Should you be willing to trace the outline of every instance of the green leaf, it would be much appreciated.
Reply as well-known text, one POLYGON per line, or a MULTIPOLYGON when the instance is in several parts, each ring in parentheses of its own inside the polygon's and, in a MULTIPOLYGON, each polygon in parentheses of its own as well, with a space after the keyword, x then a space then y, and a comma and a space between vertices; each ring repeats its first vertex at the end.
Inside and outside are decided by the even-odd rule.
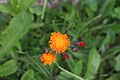
POLYGON ((94 12, 97 11, 97 5, 98 7, 97 3, 98 4, 97 0, 83 0, 84 4, 86 4, 86 7, 85 8, 87 13, 90 18, 93 18, 94 16, 94 12))
POLYGON ((120 33, 120 24, 118 23, 115 24, 103 29, 103 32, 105 32, 109 29, 110 29, 115 33, 120 33))
POLYGON ((24 36, 31 27, 30 24, 31 26, 31 22, 33 18, 31 14, 29 13, 23 12, 19 14, 12 19, 9 26, 2 32, 2 35, 0 35, 0 46, 1 44, 0 51, 0 58, 4 57, 6 53, 7 53, 12 50, 12 49, 16 44, 19 40, 20 39, 24 36))
POLYGON ((15 60, 10 60, 6 62, 2 65, 0 65, 0 77, 8 76, 16 72, 17 71, 17 67, 16 62, 15 60))
POLYGON ((106 37, 103 42, 104 45, 108 44, 110 41, 110 37, 111 39, 109 32, 108 32, 106 37))
POLYGON ((30 69, 24 73, 20 80, 36 80, 34 77, 34 71, 31 69, 30 69))
POLYGON ((68 79, 60 75, 59 75, 54 79, 59 80, 66 80, 68 79))
POLYGON ((75 68, 73 70, 74 74, 79 75, 80 75, 80 74, 82 70, 82 61, 80 60, 75 64, 75 68))
MULTIPOLYGON (((82 66, 83 64, 82 60, 80 60, 75 64, 75 68, 73 69, 73 73, 79 76, 82 70, 82 66)), ((80 80, 78 79, 74 77, 74 80, 80 80)))
POLYGON ((4 13, 8 13, 11 14, 11 6, 10 5, 0 4, 0 11, 4 13))
POLYGON ((18 10, 21 11, 25 10, 30 7, 34 4, 36 0, 18 0, 18 10))
POLYGON ((10 0, 10 4, 12 5, 12 10, 14 13, 15 14, 23 11, 28 9, 29 8, 34 4, 36 0, 10 0))
POLYGON ((61 74, 60 75, 66 78, 70 78, 74 77, 70 75, 63 71, 59 73, 61 74))
POLYGON ((103 14, 101 15, 106 16, 110 14, 111 13, 116 1, 117 0, 105 0, 105 2, 101 4, 103 4, 103 5, 100 10, 100 14, 103 14))
POLYGON ((102 45, 104 45, 104 46, 108 44, 109 42, 110 44, 111 39, 114 38, 113 34, 114 33, 110 30, 107 31, 107 36, 106 37, 103 41, 102 45))
POLYGON ((108 78, 105 80, 120 80, 120 73, 116 73, 118 74, 114 74, 112 75, 108 78))
POLYGON ((46 45, 44 44, 48 42, 46 42, 47 35, 44 35, 44 37, 43 35, 39 41, 40 46, 41 45, 46 45))
POLYGON ((120 71, 120 54, 116 57, 115 58, 115 62, 116 62, 115 66, 115 70, 118 71, 120 71))
POLYGON ((100 56, 97 51, 96 48, 93 47, 90 52, 88 59, 87 69, 85 77, 88 78, 89 78, 95 75, 97 72, 99 68, 101 58, 100 57, 100 56))
POLYGON ((30 8, 30 12, 35 14, 38 15, 38 16, 42 14, 42 8, 38 6, 30 8))
POLYGON ((92 18, 94 17, 94 13, 88 5, 86 8, 86 11, 89 17, 92 18))
POLYGON ((9 0, 11 5, 12 5, 12 8, 16 8, 18 4, 18 1, 20 0, 9 0))
POLYGON ((96 11, 97 9, 97 0, 85 0, 85 3, 88 4, 88 5, 92 11, 96 11))
POLYGON ((75 62, 72 57, 73 56, 69 55, 69 60, 66 60, 71 71, 73 71, 73 69, 75 66, 75 62))
POLYGON ((20 0, 10 0, 11 7, 13 14, 14 16, 18 10, 18 1, 20 0))
POLYGON ((103 53, 106 49, 106 46, 110 43, 114 42, 115 40, 115 36, 113 31, 109 30, 107 32, 107 36, 106 37, 103 41, 101 47, 100 51, 101 50, 103 53))
MULTIPOLYGON (((39 75, 41 73, 36 73, 35 75, 35 79, 38 80, 42 80, 43 76, 39 75), (42 77, 42 78, 41 79, 41 77, 42 77)), ((45 79, 45 78, 44 77, 44 79, 45 79)))
POLYGON ((116 7, 113 12, 112 15, 112 17, 116 17, 114 18, 120 19, 120 7, 116 7))

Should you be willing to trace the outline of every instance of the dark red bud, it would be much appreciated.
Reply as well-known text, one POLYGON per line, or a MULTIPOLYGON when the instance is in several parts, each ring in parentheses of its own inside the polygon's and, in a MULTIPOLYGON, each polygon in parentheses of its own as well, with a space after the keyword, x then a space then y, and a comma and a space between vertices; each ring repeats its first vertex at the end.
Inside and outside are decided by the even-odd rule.
POLYGON ((63 53, 64 58, 69 59, 69 56, 65 53, 63 53))
POLYGON ((73 50, 73 52, 78 52, 78 48, 76 47, 74 47, 73 50))
POLYGON ((83 47, 87 46, 86 45, 86 42, 77 42, 77 45, 83 47))

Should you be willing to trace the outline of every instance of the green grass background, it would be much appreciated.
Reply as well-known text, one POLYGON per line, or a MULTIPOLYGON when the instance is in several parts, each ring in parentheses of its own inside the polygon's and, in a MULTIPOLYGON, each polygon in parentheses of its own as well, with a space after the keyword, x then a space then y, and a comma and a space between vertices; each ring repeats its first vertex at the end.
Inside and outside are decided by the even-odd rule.
MULTIPOLYGON (((86 41, 86 47, 84 48, 79 47, 79 52, 75 53, 70 49, 65 52, 69 55, 69 59, 64 59, 61 55, 57 54, 57 61, 60 66, 76 75, 80 76, 86 80, 120 80, 120 0, 80 0, 80 3, 76 4, 74 2, 65 2, 62 0, 60 0, 56 7, 52 8, 40 6, 36 6, 35 4, 38 0, 8 0, 10 1, 6 4, 1 3, 0 6, 0 79, 3 80, 79 80, 74 77, 60 70, 55 64, 50 65, 52 66, 47 66, 43 65, 39 58, 45 49, 51 50, 49 48, 49 40, 51 32, 57 32, 66 33, 69 37, 71 41, 71 46, 74 41, 86 41)), ((49 0, 46 2, 50 2, 49 0)))

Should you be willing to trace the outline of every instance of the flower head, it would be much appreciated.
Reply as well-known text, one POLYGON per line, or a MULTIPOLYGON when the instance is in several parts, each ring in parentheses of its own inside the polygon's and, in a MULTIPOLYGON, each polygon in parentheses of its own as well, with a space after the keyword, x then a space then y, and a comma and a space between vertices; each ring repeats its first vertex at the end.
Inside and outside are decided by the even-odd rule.
POLYGON ((66 34, 63 34, 59 32, 58 33, 54 32, 51 34, 51 35, 49 43, 50 43, 50 48, 54 50, 52 51, 56 51, 56 53, 62 53, 66 51, 70 45, 70 40, 66 34))
POLYGON ((50 52, 45 52, 45 54, 44 52, 40 58, 42 62, 46 65, 48 65, 46 64, 50 65, 54 62, 55 62, 57 58, 56 58, 55 54, 54 54, 50 52))

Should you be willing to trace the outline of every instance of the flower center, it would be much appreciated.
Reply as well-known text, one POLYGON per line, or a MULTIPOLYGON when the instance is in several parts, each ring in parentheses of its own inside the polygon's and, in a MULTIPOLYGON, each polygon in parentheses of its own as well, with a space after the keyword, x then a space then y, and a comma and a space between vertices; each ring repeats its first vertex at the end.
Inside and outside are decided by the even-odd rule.
POLYGON ((64 39, 60 37, 56 38, 56 47, 59 47, 60 48, 64 46, 64 39))

